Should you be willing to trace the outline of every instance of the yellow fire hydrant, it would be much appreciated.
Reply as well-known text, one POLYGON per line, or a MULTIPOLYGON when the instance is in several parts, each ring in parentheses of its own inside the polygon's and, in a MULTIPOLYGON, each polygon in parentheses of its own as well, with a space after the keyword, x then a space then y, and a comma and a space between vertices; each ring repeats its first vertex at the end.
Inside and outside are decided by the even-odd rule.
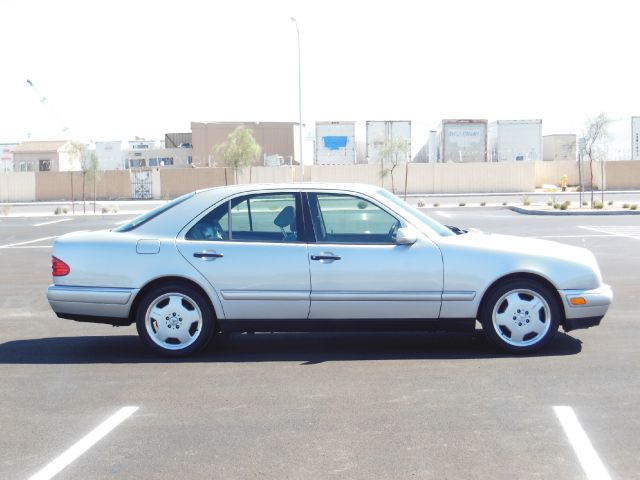
POLYGON ((561 178, 561 188, 563 192, 566 191, 567 185, 567 180, 568 178, 566 174, 563 174, 561 178))

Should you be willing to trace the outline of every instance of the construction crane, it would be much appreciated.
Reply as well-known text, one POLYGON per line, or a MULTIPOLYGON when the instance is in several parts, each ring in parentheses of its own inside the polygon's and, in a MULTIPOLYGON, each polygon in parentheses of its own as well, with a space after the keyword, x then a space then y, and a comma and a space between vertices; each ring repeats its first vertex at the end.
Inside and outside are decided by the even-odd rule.
POLYGON ((37 97, 39 103, 44 107, 48 114, 51 118, 57 125, 61 127, 61 131, 66 134, 70 133, 69 132, 69 128, 65 126, 49 103, 47 98, 41 93, 31 80, 27 79, 26 81, 29 86, 37 97))

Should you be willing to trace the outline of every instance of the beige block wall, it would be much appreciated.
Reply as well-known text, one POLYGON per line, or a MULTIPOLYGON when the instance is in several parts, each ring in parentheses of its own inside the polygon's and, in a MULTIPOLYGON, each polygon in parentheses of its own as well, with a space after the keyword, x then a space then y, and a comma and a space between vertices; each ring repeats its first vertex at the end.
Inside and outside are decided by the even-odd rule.
POLYGON ((225 185, 234 183, 234 175, 232 169, 218 168, 187 168, 183 169, 160 169, 161 198, 165 199, 174 198, 183 194, 199 189, 225 185))
POLYGON ((276 183, 297 181, 300 179, 294 175, 300 171, 289 166, 281 166, 279 167, 247 167, 238 173, 238 183, 242 184, 255 183, 276 183))
MULTIPOLYGON (((73 201, 82 200, 82 184, 83 180, 82 172, 35 172, 35 195, 37 201, 71 200, 72 182, 73 180, 73 201)), ((99 173, 95 183, 96 198, 101 200, 122 199, 131 199, 131 185, 128 171, 105 171, 99 173)), ((92 199, 94 186, 92 181, 85 177, 85 199, 92 199)))
POLYGON ((23 201, 27 202, 36 200, 35 176, 35 172, 10 172, 0 174, 0 202, 19 202, 23 201))
MULTIPOLYGON (((535 183, 536 187, 542 187, 543 184, 550 184, 560 186, 562 176, 566 173, 568 180, 568 185, 579 185, 579 175, 578 162, 571 160, 566 161, 539 161, 535 162, 535 183)), ((583 184, 587 184, 586 180, 585 170, 583 173, 583 184)), ((583 162, 583 166, 588 170, 588 162, 583 162)))
POLYGON ((640 188, 640 161, 635 160, 635 161, 630 160, 628 161, 610 161, 605 163, 605 172, 606 188, 612 190, 636 189, 640 188))

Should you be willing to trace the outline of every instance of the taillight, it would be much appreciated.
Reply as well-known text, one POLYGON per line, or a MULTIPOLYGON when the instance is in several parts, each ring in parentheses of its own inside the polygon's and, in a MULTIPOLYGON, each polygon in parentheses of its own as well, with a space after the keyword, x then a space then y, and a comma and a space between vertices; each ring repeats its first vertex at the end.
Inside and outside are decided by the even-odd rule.
POLYGON ((70 272, 70 267, 66 263, 54 256, 52 256, 52 274, 54 277, 59 276, 67 276, 70 272))

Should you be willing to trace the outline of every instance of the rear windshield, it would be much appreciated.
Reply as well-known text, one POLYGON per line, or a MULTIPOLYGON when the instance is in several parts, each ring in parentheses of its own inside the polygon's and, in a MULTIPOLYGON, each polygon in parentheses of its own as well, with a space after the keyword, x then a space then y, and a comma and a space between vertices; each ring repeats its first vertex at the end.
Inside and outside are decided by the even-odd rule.
POLYGON ((156 208, 137 217, 125 224, 115 229, 116 232, 128 232, 136 228, 154 218, 163 213, 193 196, 196 192, 190 192, 156 208))

